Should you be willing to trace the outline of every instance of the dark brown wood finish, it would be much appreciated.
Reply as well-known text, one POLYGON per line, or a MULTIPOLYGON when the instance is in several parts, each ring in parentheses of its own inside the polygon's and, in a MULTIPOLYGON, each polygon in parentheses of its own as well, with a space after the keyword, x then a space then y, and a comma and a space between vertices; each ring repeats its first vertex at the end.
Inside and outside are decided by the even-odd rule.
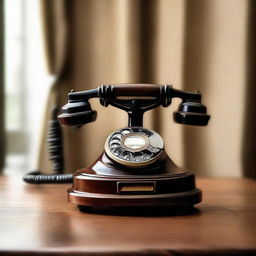
POLYGON ((176 166, 170 158, 164 153, 162 157, 151 165, 139 168, 129 168, 123 165, 118 164, 110 160, 105 153, 102 153, 98 159, 90 167, 79 170, 74 177, 73 187, 68 192, 69 202, 73 203, 77 205, 90 207, 94 209, 101 208, 121 207, 126 206, 132 207, 137 206, 143 207, 147 206, 156 207, 168 206, 175 207, 175 211, 179 207, 190 209, 194 205, 201 202, 202 197, 201 192, 195 185, 195 178, 194 174, 185 169, 176 166), (121 182, 126 188, 126 193, 120 191, 119 186, 121 182), (148 191, 148 187, 143 187, 143 183, 154 188, 148 191), (138 183, 142 189, 139 189, 138 183))
POLYGON ((256 182, 248 179, 226 179, 222 178, 208 179, 198 179, 197 185, 204 191, 204 201, 197 206, 197 211, 190 215, 184 216, 169 216, 168 211, 157 214, 152 212, 144 213, 145 216, 134 216, 99 214, 82 213, 73 205, 66 202, 66 191, 70 185, 29 185, 23 183, 21 177, 0 177, 0 255, 137 255, 256 255, 256 182))
POLYGON ((115 96, 149 96, 156 97, 154 98, 160 97, 161 90, 161 86, 160 85, 150 84, 117 84, 113 85, 113 91, 115 96))

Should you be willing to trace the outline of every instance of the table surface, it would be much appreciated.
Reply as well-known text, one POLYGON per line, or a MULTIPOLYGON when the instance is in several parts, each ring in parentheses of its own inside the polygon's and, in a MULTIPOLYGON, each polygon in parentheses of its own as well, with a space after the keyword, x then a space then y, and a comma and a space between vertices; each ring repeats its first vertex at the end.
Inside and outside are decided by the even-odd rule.
POLYGON ((190 215, 182 216, 171 216, 167 213, 156 216, 134 216, 82 213, 77 208, 66 201, 66 191, 70 184, 31 185, 23 183, 20 177, 0 177, 0 254, 7 255, 31 255, 37 252, 41 255, 94 255, 128 255, 132 254, 141 255, 208 255, 212 253, 222 255, 236 255, 241 254, 256 255, 256 181, 248 179, 224 178, 198 179, 196 184, 203 190, 203 202, 197 206, 197 211, 190 215))

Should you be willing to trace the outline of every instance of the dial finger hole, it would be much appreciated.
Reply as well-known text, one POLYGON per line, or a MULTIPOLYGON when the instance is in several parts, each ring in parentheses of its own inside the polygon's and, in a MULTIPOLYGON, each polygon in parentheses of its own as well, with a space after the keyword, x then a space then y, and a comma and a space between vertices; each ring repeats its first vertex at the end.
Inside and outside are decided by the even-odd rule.
POLYGON ((144 151, 143 152, 143 160, 149 160, 153 155, 153 153, 149 152, 151 151, 146 150, 144 151))
POLYGON ((133 160, 137 162, 144 160, 143 159, 143 153, 141 152, 137 152, 133 154, 133 160))
POLYGON ((124 136, 120 133, 114 135, 113 134, 112 139, 118 139, 119 140, 124 136))
POLYGON ((153 153, 157 153, 161 150, 158 148, 154 147, 150 145, 148 145, 150 146, 146 149, 153 153))
POLYGON ((132 131, 129 129, 125 129, 124 131, 123 129, 121 133, 124 135, 130 134, 132 131))
POLYGON ((112 139, 111 141, 110 139, 109 145, 115 144, 119 144, 120 146, 120 140, 116 139, 112 139))
POLYGON ((115 155, 119 157, 121 157, 123 152, 123 149, 120 147, 116 147, 118 148, 115 148, 112 150, 114 154, 115 155))
POLYGON ((132 154, 130 152, 126 151, 123 153, 123 159, 129 161, 131 161, 132 157, 132 154))
POLYGON ((149 130, 142 129, 140 128, 139 132, 146 134, 148 137, 152 135, 153 133, 149 130))
POLYGON ((112 143, 110 146, 111 149, 113 149, 121 146, 120 145, 119 143, 112 143))

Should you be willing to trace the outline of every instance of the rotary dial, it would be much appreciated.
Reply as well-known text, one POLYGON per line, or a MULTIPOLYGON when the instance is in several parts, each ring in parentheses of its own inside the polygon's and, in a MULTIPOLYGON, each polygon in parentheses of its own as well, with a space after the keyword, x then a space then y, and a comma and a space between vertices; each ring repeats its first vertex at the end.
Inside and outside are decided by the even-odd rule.
POLYGON ((122 129, 118 130, 111 134, 107 139, 105 145, 105 150, 108 156, 115 161, 119 163, 127 166, 132 167, 144 166, 152 163, 158 159, 162 155, 163 151, 163 141, 160 135, 153 131, 145 129, 141 127, 129 127, 122 129))

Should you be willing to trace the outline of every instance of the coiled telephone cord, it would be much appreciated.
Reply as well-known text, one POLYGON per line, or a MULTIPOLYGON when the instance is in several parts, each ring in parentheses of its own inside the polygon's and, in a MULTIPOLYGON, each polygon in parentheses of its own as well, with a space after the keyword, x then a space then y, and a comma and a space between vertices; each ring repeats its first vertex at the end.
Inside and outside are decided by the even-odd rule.
POLYGON ((34 172, 27 173, 23 178, 24 181, 28 183, 35 184, 42 184, 59 183, 72 183, 73 179, 73 174, 49 174, 49 175, 41 173, 40 171, 32 171, 34 172))
POLYGON ((48 136, 47 143, 48 141, 48 150, 49 158, 53 163, 53 168, 54 174, 44 174, 39 171, 33 171, 28 173, 24 175, 23 180, 28 183, 35 184, 59 183, 72 183, 73 179, 73 174, 67 174, 63 173, 64 171, 64 158, 63 153, 62 132, 61 127, 58 121, 57 117, 58 111, 57 107, 53 107, 51 114, 51 120, 49 121, 48 136))

